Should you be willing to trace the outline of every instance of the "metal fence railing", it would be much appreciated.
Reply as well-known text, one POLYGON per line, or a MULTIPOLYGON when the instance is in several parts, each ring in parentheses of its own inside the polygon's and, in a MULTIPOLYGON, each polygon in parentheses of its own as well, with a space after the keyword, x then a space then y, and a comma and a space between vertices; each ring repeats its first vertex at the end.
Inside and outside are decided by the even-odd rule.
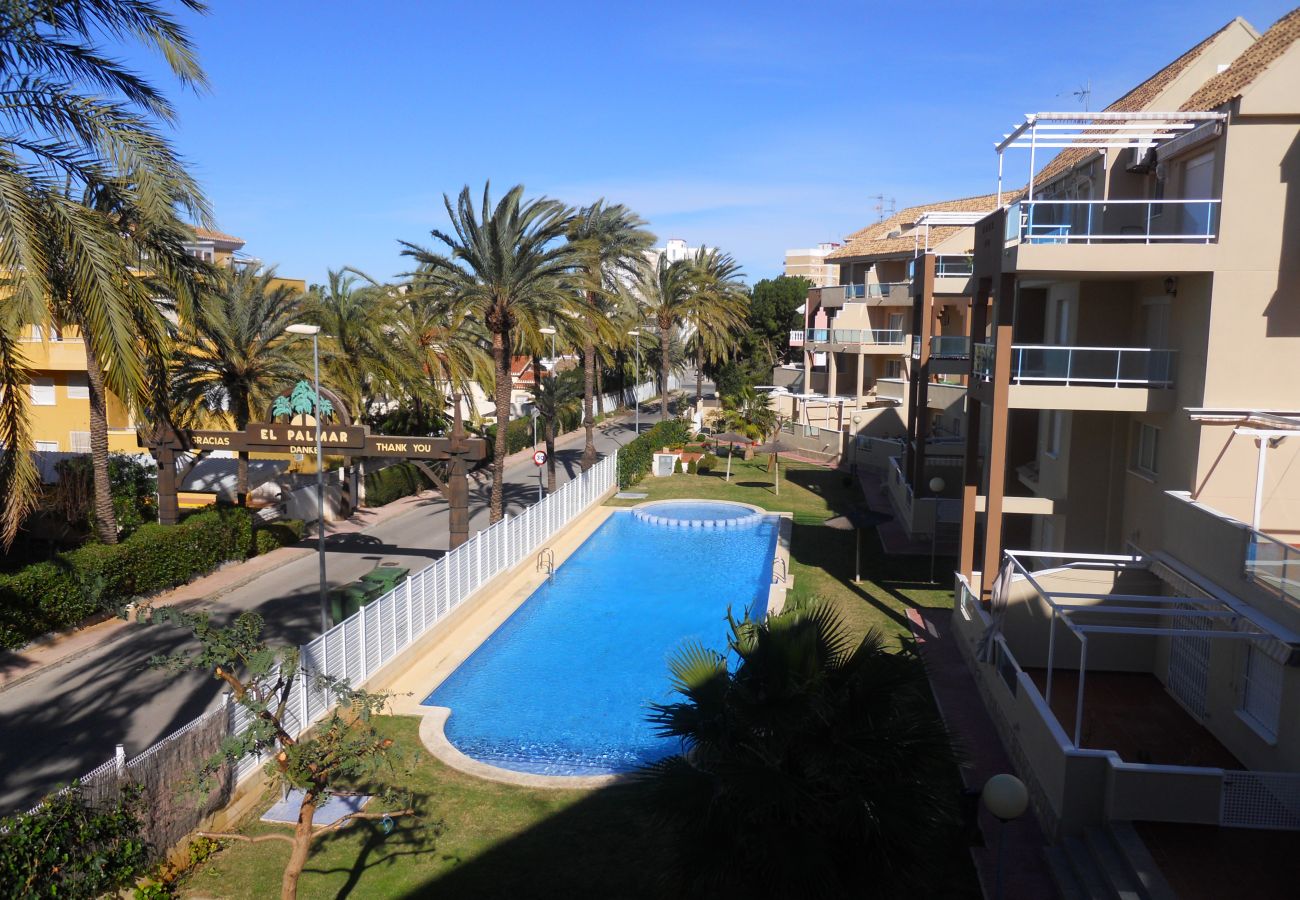
MULTIPOLYGON (((484 530, 301 648, 301 660, 308 677, 294 680, 283 725, 297 737, 330 710, 334 699, 316 686, 317 676, 329 675, 360 686, 430 630, 481 587, 525 559, 569 523, 598 502, 616 484, 617 456, 615 452, 519 515, 507 517, 484 530)), ((176 799, 176 786, 194 774, 201 763, 218 750, 223 739, 248 727, 247 710, 229 700, 185 725, 129 760, 119 745, 116 756, 79 779, 87 798, 114 798, 123 782, 144 785, 154 821, 153 846, 162 853, 228 800, 235 783, 257 771, 266 760, 250 754, 221 777, 213 792, 201 803, 176 799), (168 805, 165 814, 159 814, 160 803, 168 805)))

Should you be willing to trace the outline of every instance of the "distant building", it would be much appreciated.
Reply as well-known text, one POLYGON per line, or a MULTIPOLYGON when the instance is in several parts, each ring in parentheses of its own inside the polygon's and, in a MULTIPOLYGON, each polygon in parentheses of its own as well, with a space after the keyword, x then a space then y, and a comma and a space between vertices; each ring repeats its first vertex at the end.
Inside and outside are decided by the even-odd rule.
POLYGON ((651 249, 646 251, 646 255, 652 265, 657 265, 659 258, 666 256, 669 262, 675 262, 692 258, 696 256, 700 250, 710 251, 716 249, 705 246, 697 247, 689 247, 684 239, 672 238, 667 241, 665 246, 651 249))
POLYGON ((809 280, 814 287, 825 287, 839 284, 839 264, 826 262, 827 255, 841 246, 836 242, 823 242, 812 248, 790 249, 786 251, 784 265, 784 275, 794 277, 803 277, 809 280))

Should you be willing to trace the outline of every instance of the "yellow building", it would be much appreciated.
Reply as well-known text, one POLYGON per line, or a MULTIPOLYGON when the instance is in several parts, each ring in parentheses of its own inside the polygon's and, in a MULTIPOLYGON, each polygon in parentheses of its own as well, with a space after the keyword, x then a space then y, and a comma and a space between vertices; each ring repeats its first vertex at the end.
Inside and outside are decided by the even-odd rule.
MULTIPOLYGON (((89 393, 84 343, 75 328, 47 334, 38 326, 32 326, 25 337, 25 353, 32 369, 30 392, 30 411, 34 449, 38 451, 89 453, 89 393)), ((214 264, 227 266, 260 265, 260 261, 241 254, 244 240, 221 232, 196 227, 195 241, 186 247, 191 254, 214 264)), ((123 404, 110 394, 107 399, 107 416, 109 428, 109 449, 113 452, 141 453, 136 440, 136 424, 123 404)), ((306 283, 299 279, 277 279, 281 283, 305 291, 306 283)))

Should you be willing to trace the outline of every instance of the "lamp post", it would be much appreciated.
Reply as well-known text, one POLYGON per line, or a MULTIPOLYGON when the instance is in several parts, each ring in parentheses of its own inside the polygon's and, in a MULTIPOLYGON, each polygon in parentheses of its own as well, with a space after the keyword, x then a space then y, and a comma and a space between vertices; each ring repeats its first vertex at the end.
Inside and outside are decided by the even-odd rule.
POLYGON ((313 362, 315 398, 314 403, 315 436, 317 461, 318 525, 319 595, 322 635, 329 629, 329 611, 327 597, 327 584, 325 538, 325 504, 324 471, 321 432, 319 350, 319 326, 297 323, 287 326, 286 332, 301 335, 311 335, 313 342, 313 362))
POLYGON ((551 350, 552 370, 554 371, 556 364, 556 358, 555 337, 558 331, 553 327, 547 326, 539 329, 539 333, 550 336, 551 350))
POLYGON ((640 402, 637 394, 639 387, 639 344, 640 330, 630 330, 626 334, 635 338, 635 344, 636 348, 635 353, 634 384, 633 395, 635 411, 635 429, 639 437, 639 416, 640 402))
POLYGON ((1027 808, 1029 799, 1027 789, 1023 782, 1014 775, 1002 773, 992 776, 985 784, 981 792, 982 801, 991 814, 1000 821, 995 877, 994 900, 1002 900, 1002 876, 1006 823, 1023 815, 1027 808))

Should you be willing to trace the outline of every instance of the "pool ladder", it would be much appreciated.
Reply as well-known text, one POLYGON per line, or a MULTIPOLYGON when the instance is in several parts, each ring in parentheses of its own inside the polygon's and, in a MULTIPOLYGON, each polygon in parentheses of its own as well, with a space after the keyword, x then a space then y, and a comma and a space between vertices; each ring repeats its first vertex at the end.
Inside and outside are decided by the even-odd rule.
POLYGON ((773 561, 772 580, 772 584, 781 583, 785 583, 788 579, 788 570, 786 561, 780 557, 775 557, 773 561), (777 565, 780 564, 781 572, 779 579, 777 573, 777 565))
POLYGON ((553 577, 555 568, 554 555, 552 548, 546 547, 539 552, 536 563, 536 571, 546 570, 548 577, 553 577))

